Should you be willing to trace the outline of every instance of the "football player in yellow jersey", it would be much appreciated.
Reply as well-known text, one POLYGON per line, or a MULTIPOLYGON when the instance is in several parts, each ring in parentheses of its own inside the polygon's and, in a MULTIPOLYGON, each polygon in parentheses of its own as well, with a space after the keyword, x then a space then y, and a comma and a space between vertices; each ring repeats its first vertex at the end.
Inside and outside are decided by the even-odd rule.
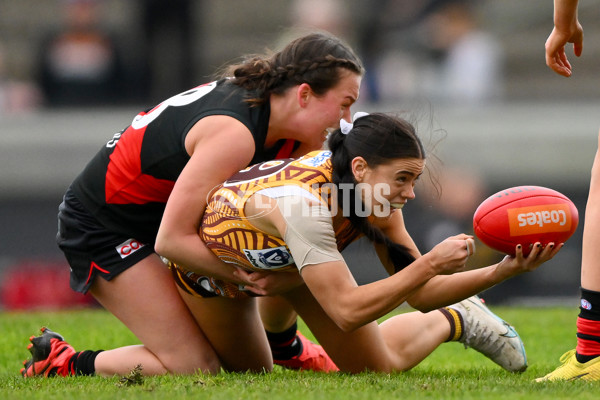
MULTIPOLYGON (((473 236, 460 234, 446 239, 424 255, 420 254, 404 225, 402 207, 415 196, 413 188, 425 167, 425 151, 412 125, 402 119, 382 114, 362 115, 351 124, 344 123, 329 137, 329 151, 311 153, 297 160, 262 164, 248 168, 217 189, 209 200, 200 233, 209 248, 221 259, 251 274, 296 268, 301 278, 279 295, 294 307, 340 370, 348 372, 373 371, 402 371, 414 367, 443 342, 456 340, 482 353, 509 371, 522 371, 528 366, 523 344, 515 330, 485 307, 476 294, 511 277, 534 269, 555 256, 562 246, 535 246, 527 258, 518 246, 514 257, 507 256, 499 263, 474 270, 462 271, 468 258, 475 251, 473 236), (340 253, 341 247, 361 234, 376 244, 381 260, 390 274, 388 278, 358 287, 340 253), (418 311, 396 315, 381 324, 375 321, 406 301, 418 311)), ((183 297, 225 369, 235 371, 261 371, 272 369, 273 360, 252 290, 192 273, 179 266, 171 265, 183 297)))

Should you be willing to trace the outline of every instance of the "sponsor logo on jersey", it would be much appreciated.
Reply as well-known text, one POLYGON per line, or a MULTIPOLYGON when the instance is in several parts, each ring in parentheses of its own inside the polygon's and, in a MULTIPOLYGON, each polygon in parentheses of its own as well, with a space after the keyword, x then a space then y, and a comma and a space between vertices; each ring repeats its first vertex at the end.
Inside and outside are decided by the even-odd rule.
POLYGON ((300 162, 301 164, 306 165, 312 167, 317 167, 323 164, 330 158, 332 154, 331 151, 322 151, 320 152, 314 156, 301 161, 300 162))
POLYGON ((508 210, 509 223, 511 236, 535 234, 550 232, 558 232, 569 231, 571 227, 571 214, 568 205, 564 204, 547 204, 544 205, 516 208, 508 210))
POLYGON ((279 247, 259 250, 243 249, 244 253, 249 261, 254 267, 262 269, 277 269, 285 267, 294 263, 292 256, 284 245, 279 247))
POLYGON ((116 249, 122 259, 123 259, 129 256, 137 251, 143 247, 144 247, 144 244, 134 239, 128 239, 128 240, 117 246, 116 249))
POLYGON ((125 131, 122 131, 115 133, 113 137, 106 145, 107 148, 111 148, 115 147, 121 136, 124 132, 125 131))

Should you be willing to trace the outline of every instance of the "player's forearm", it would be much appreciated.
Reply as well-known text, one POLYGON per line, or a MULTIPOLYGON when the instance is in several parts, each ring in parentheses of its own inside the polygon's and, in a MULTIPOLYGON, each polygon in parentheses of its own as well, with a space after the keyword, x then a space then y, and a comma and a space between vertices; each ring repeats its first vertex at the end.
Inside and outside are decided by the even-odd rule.
POLYGON ((554 0, 554 23, 557 28, 563 31, 569 31, 572 25, 577 19, 577 12, 578 0, 554 0))
POLYGON ((336 308, 334 319, 340 328, 346 331, 352 330, 378 319, 404 303, 414 292, 418 290, 435 275, 435 270, 427 265, 427 258, 422 257, 403 270, 387 278, 375 282, 360 286, 348 291, 339 294, 335 300, 336 308))
POLYGON ((451 275, 439 275, 431 279, 425 284, 408 299, 409 304, 413 307, 423 312, 434 310, 438 308, 450 305, 490 288, 508 278, 498 273, 496 264, 488 267, 463 272, 459 272, 451 275))
POLYGON ((178 240, 157 240, 155 248, 158 254, 164 257, 186 269, 199 274, 239 284, 245 284, 234 275, 235 268, 229 264, 222 261, 208 248, 198 235, 188 235, 188 237, 179 237, 178 240))

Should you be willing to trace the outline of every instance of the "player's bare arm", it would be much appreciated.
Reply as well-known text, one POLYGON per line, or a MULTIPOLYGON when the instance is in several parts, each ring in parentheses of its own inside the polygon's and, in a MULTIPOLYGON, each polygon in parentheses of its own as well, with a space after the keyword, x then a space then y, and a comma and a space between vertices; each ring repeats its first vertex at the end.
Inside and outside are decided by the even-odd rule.
POLYGON ((202 216, 207 203, 207 198, 212 189, 249 163, 254 150, 254 142, 249 131, 241 122, 226 116, 210 116, 198 121, 186 136, 186 147, 191 157, 179 177, 169 198, 156 241, 156 250, 161 255, 196 272, 235 282, 239 280, 233 274, 235 268, 219 260, 205 245, 198 234, 202 216), (214 149, 227 149, 228 157, 223 162, 222 153, 214 149))

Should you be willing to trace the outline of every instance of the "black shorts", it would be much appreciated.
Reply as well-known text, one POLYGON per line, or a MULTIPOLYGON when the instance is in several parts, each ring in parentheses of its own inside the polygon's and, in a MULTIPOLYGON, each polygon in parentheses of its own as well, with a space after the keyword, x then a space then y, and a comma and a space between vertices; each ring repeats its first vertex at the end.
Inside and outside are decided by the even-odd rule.
POLYGON ((63 201, 59 207, 58 222, 57 244, 64 253, 71 269, 70 278, 70 287, 77 292, 86 293, 97 275, 109 280, 154 252, 153 246, 115 232, 108 230, 89 213, 69 189, 65 195, 63 201))

